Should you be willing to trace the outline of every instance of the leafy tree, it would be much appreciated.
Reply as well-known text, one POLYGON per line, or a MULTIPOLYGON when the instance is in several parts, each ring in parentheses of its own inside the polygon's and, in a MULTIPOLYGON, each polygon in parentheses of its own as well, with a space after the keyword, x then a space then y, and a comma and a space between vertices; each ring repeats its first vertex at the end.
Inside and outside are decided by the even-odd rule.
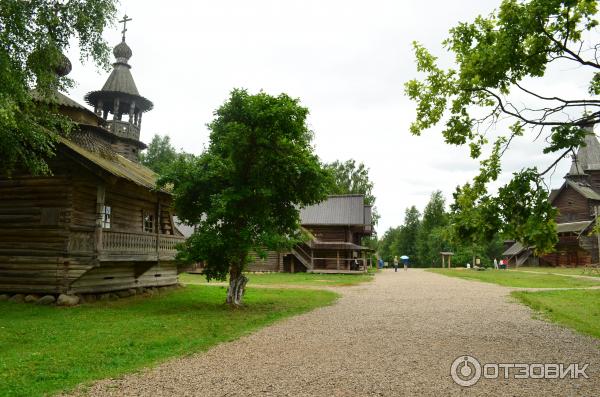
POLYGON ((443 231, 448 222, 447 215, 445 208, 445 200, 440 190, 432 192, 430 200, 426 206, 423 213, 423 217, 417 240, 417 250, 419 259, 424 266, 429 266, 437 262, 439 256, 439 252, 442 251, 447 244, 443 231))
POLYGON ((422 224, 421 219, 421 215, 418 209, 414 205, 405 210, 405 217, 404 224, 402 225, 399 237, 396 241, 392 248, 396 255, 404 255, 408 256, 413 264, 419 264, 421 261, 418 255, 417 247, 417 243, 420 229, 422 224))
POLYGON ((180 154, 176 150, 170 143, 170 137, 166 135, 162 137, 157 134, 155 134, 146 151, 140 154, 140 162, 147 167, 159 174, 165 173, 168 167, 174 164, 180 154))
POLYGON ((184 222, 196 225, 196 232, 181 246, 178 258, 186 263, 204 261, 206 278, 224 280, 229 273, 228 304, 240 305, 248 279, 242 273, 253 252, 264 253, 264 249, 278 249, 292 244, 301 238, 299 208, 317 203, 326 198, 329 178, 311 147, 312 134, 306 125, 307 109, 299 105, 299 101, 284 94, 274 97, 262 92, 252 96, 245 90, 236 89, 231 94, 230 99, 215 112, 215 118, 208 126, 211 132, 209 147, 199 157, 181 156, 160 180, 160 184, 173 186, 174 202, 177 213, 184 222))
MULTIPOLYGON (((420 257, 422 258, 422 265, 425 267, 436 267, 441 265, 441 257, 440 252, 448 251, 452 251, 452 246, 448 237, 448 230, 447 226, 439 226, 432 229, 427 235, 424 246, 426 250, 424 253, 420 253, 420 257)), ((421 245, 419 249, 423 249, 421 245)))
POLYGON ((373 223, 377 224, 379 217, 375 204, 376 199, 372 192, 374 185, 369 176, 369 170, 362 162, 357 164, 355 160, 351 159, 344 162, 336 161, 332 163, 326 164, 326 168, 333 176, 330 194, 363 194, 365 197, 365 204, 373 206, 372 212, 373 216, 373 223))
POLYGON ((402 227, 398 227, 396 228, 391 228, 386 231, 381 238, 378 243, 378 253, 381 258, 388 262, 392 259, 394 255, 398 255, 395 250, 397 245, 396 241, 399 239, 402 227))
POLYGON ((549 203, 543 178, 559 161, 583 142, 584 127, 600 121, 600 100, 594 98, 600 93, 600 64, 595 56, 598 45, 590 33, 596 26, 597 0, 502 0, 499 10, 486 17, 479 16, 472 22, 459 24, 451 30, 443 45, 455 55, 455 67, 444 69, 438 66, 437 59, 420 44, 414 43, 418 71, 425 74, 425 78, 411 80, 406 85, 406 94, 417 103, 417 116, 411 127, 411 133, 418 135, 432 126, 444 124, 442 135, 447 143, 455 145, 469 145, 472 158, 480 158, 487 141, 486 130, 501 118, 511 118, 514 122, 511 128, 493 142, 490 157, 481 160, 480 174, 472 182, 456 190, 453 207, 455 230, 460 238, 473 241, 472 233, 484 233, 488 237, 500 228, 526 245, 535 245, 538 252, 550 252, 556 243, 555 212, 549 203), (545 136, 547 143, 544 153, 557 153, 557 160, 544 171, 533 167, 515 173, 513 180, 494 196, 487 192, 489 182, 496 181, 501 171, 501 157, 509 148, 514 136, 522 136, 525 132, 545 136), (590 72, 588 91, 577 98, 567 98, 557 94, 544 94, 527 87, 527 78, 543 78, 549 68, 564 70, 578 68, 579 73, 590 72), (522 95, 517 102, 514 98, 515 93, 522 95))
POLYGON ((0 170, 8 175, 19 165, 34 173, 49 173, 46 158, 53 155, 56 139, 59 134, 68 132, 72 126, 66 117, 59 116, 48 102, 52 102, 54 90, 64 90, 74 84, 69 78, 58 76, 70 71, 70 64, 63 54, 73 37, 78 39, 82 60, 91 58, 99 65, 108 66, 108 46, 102 38, 102 32, 115 15, 115 0, 30 1, 14 0, 2 0, 0 7, 0 170))
POLYGON ((454 254, 452 261, 453 266, 465 266, 467 263, 474 264, 474 257, 480 257, 482 266, 492 266, 494 258, 499 259, 503 251, 503 241, 497 233, 491 240, 469 245, 460 243, 451 247, 454 254))

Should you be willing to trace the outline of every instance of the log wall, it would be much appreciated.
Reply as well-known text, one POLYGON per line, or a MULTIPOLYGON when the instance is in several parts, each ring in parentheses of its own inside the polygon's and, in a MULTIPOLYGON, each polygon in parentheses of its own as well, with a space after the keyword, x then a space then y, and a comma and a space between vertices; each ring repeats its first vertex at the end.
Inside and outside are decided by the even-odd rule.
POLYGON ((281 266, 280 257, 279 253, 275 251, 268 251, 266 259, 258 258, 247 266, 247 271, 264 272, 275 272, 279 271, 281 266))
POLYGON ((559 214, 557 218, 557 223, 573 222, 582 221, 591 219, 591 209, 588 200, 582 196, 569 186, 567 186, 556 198, 553 204, 559 210, 559 214))
POLYGON ((309 231, 319 240, 327 242, 349 242, 348 227, 344 226, 314 226, 310 225, 306 226, 302 225, 309 231))
POLYGON ((161 233, 172 235, 174 231, 170 209, 170 197, 164 194, 158 195, 150 190, 116 178, 101 179, 101 173, 76 162, 69 156, 60 152, 49 163, 53 176, 33 177, 25 173, 15 173, 11 179, 0 177, 0 292, 58 293, 73 292, 97 292, 143 286, 162 286, 177 283, 177 268, 172 260, 158 261, 155 253, 153 259, 136 263, 101 261, 96 245, 97 192, 99 184, 106 185, 105 204, 111 206, 111 230, 141 233, 143 229, 142 219, 144 211, 153 214, 155 219, 154 236, 158 226, 161 233))
POLYGON ((70 285, 69 293, 91 293, 121 290, 140 287, 152 287, 172 285, 177 283, 178 279, 177 272, 177 268, 174 262, 151 262, 103 262, 101 266, 93 269, 87 272, 80 278, 70 285))
POLYGON ((0 178, 0 291, 13 292, 44 292, 53 293, 62 292, 71 281, 78 277, 90 267, 88 258, 77 256, 70 258, 68 252, 70 237, 69 226, 74 215, 71 206, 73 198, 72 179, 69 171, 70 165, 67 160, 56 158, 50 163, 54 175, 34 177, 18 171, 10 178, 0 178))

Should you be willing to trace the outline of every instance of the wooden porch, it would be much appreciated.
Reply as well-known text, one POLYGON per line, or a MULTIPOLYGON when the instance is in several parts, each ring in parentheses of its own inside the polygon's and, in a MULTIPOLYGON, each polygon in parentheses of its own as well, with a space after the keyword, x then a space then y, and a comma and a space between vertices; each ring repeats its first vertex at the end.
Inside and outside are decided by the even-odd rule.
POLYGON ((177 252, 176 248, 177 244, 184 242, 185 238, 181 236, 162 234, 106 230, 102 230, 101 233, 95 232, 74 232, 70 234, 68 248, 69 254, 85 255, 89 255, 95 252, 99 261, 158 261, 156 260, 169 261, 174 260, 177 252))
POLYGON ((125 261, 152 260, 174 260, 177 252, 176 248, 177 244, 184 242, 185 238, 181 236, 158 234, 124 232, 104 230, 103 232, 101 248, 99 250, 99 259, 104 260, 117 261, 121 260, 125 261))
POLYGON ((289 271, 294 272, 298 270, 297 266, 301 265, 310 273, 317 273, 358 274, 367 272, 369 261, 366 254, 367 251, 362 247, 347 243, 319 243, 319 248, 305 244, 300 244, 294 247, 289 254, 290 258, 289 271))

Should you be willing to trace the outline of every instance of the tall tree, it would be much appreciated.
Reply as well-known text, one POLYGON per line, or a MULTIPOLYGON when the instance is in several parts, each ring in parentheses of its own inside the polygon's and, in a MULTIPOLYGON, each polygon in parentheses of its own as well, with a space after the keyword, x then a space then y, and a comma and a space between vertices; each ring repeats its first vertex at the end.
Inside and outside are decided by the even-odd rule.
POLYGON ((408 256, 413 264, 420 263, 417 247, 417 243, 420 229, 422 224, 421 219, 421 215, 418 209, 414 205, 405 210, 405 218, 398 238, 392 248, 396 255, 404 255, 408 256))
POLYGON ((383 235, 379 241, 377 247, 378 255, 386 261, 391 261, 394 255, 399 255, 395 250, 397 247, 397 240, 399 239, 402 228, 403 227, 389 228, 383 235))
POLYGON ((373 206, 373 221, 376 225, 379 217, 375 204, 376 199, 373 193, 373 189, 374 185, 369 176, 369 169, 361 162, 357 164, 355 160, 351 159, 344 162, 336 161, 332 163, 326 164, 326 168, 330 171, 333 177, 333 182, 330 190, 330 194, 363 194, 365 197, 365 204, 373 206))
POLYGON ((584 140, 584 127, 600 121, 600 101, 596 97, 600 92, 600 64, 596 56, 598 46, 597 36, 590 33, 597 24, 597 0, 502 0, 499 10, 486 17, 479 16, 471 23, 461 23, 450 30, 450 37, 444 41, 444 46, 455 55, 455 67, 444 69, 438 66, 437 59, 418 43, 414 43, 418 71, 425 74, 425 78, 411 80, 406 85, 406 92, 417 104, 417 117, 411 126, 411 132, 416 135, 437 124, 444 124, 442 135, 447 143, 455 145, 469 145, 472 158, 479 158, 488 142, 486 131, 501 118, 511 118, 515 124, 492 143, 489 158, 481 160, 480 173, 475 179, 457 190, 454 205, 456 231, 461 238, 472 239, 471 233, 484 233, 488 239, 499 229, 528 245, 534 245, 539 252, 551 251, 556 242, 555 212, 549 202, 543 179, 556 163, 544 170, 531 167, 516 173, 511 181, 494 197, 486 191, 490 182, 496 181, 501 171, 501 157, 509 149, 514 137, 527 133, 544 136, 548 143, 543 152, 557 154, 557 161, 572 152, 584 140), (577 68, 579 75, 588 71, 590 76, 587 92, 582 92, 580 97, 565 97, 559 93, 536 92, 527 86, 527 78, 543 78, 549 69, 564 71, 577 68), (513 94, 519 94, 518 101, 513 94))
POLYGON ((166 172, 167 168, 175 163, 179 155, 175 148, 170 144, 170 137, 166 135, 162 137, 156 133, 153 137, 151 142, 145 152, 140 153, 140 162, 147 167, 159 174, 162 174, 166 172))
POLYGON ((448 221, 445 206, 445 200, 440 190, 432 193, 429 201, 424 210, 420 229, 417 241, 417 250, 419 259, 424 266, 429 266, 435 263, 439 257, 439 253, 447 244, 445 240, 443 231, 448 221))
POLYGON ((299 207, 315 204, 326 198, 329 175, 313 152, 311 144, 312 134, 305 123, 309 111, 300 105, 298 100, 283 94, 276 97, 261 93, 252 96, 245 90, 236 89, 231 94, 230 99, 215 112, 216 117, 210 124, 210 145, 199 157, 183 156, 160 180, 160 184, 173 186, 175 208, 180 218, 186 223, 196 225, 196 230, 181 248, 177 258, 186 262, 204 261, 206 278, 223 280, 229 275, 229 288, 227 294, 227 304, 240 305, 248 278, 242 273, 254 253, 289 245, 301 238, 299 207))
POLYGON ((98 65, 108 66, 108 46, 102 38, 103 29, 114 19, 116 0, 29 1, 15 0, 2 0, 0 7, 0 172, 9 174, 19 165, 34 173, 49 173, 46 158, 53 155, 57 136, 70 130, 72 125, 67 118, 57 115, 51 105, 54 90, 68 88, 74 83, 64 76, 70 69, 70 63, 62 53, 68 48, 71 39, 78 38, 81 60, 92 58, 98 65))

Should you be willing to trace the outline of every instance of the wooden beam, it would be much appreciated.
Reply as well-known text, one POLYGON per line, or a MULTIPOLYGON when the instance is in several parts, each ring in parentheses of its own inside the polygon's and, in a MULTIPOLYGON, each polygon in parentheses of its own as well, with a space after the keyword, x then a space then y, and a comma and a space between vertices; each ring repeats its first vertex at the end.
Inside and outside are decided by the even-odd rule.
POLYGON ((337 261, 336 266, 337 270, 340 270, 340 254, 338 249, 336 252, 337 257, 337 261))
POLYGON ((156 233, 156 252, 158 255, 159 249, 160 238, 161 220, 161 208, 160 199, 157 193, 156 215, 155 227, 156 233))
POLYGON ((364 272, 367 273, 367 272, 366 255, 364 251, 362 253, 362 257, 364 272))
POLYGON ((96 206, 96 218, 94 236, 94 250, 97 254, 101 251, 103 246, 102 242, 103 220, 103 211, 105 202, 105 198, 106 188, 103 182, 97 185, 96 206))

